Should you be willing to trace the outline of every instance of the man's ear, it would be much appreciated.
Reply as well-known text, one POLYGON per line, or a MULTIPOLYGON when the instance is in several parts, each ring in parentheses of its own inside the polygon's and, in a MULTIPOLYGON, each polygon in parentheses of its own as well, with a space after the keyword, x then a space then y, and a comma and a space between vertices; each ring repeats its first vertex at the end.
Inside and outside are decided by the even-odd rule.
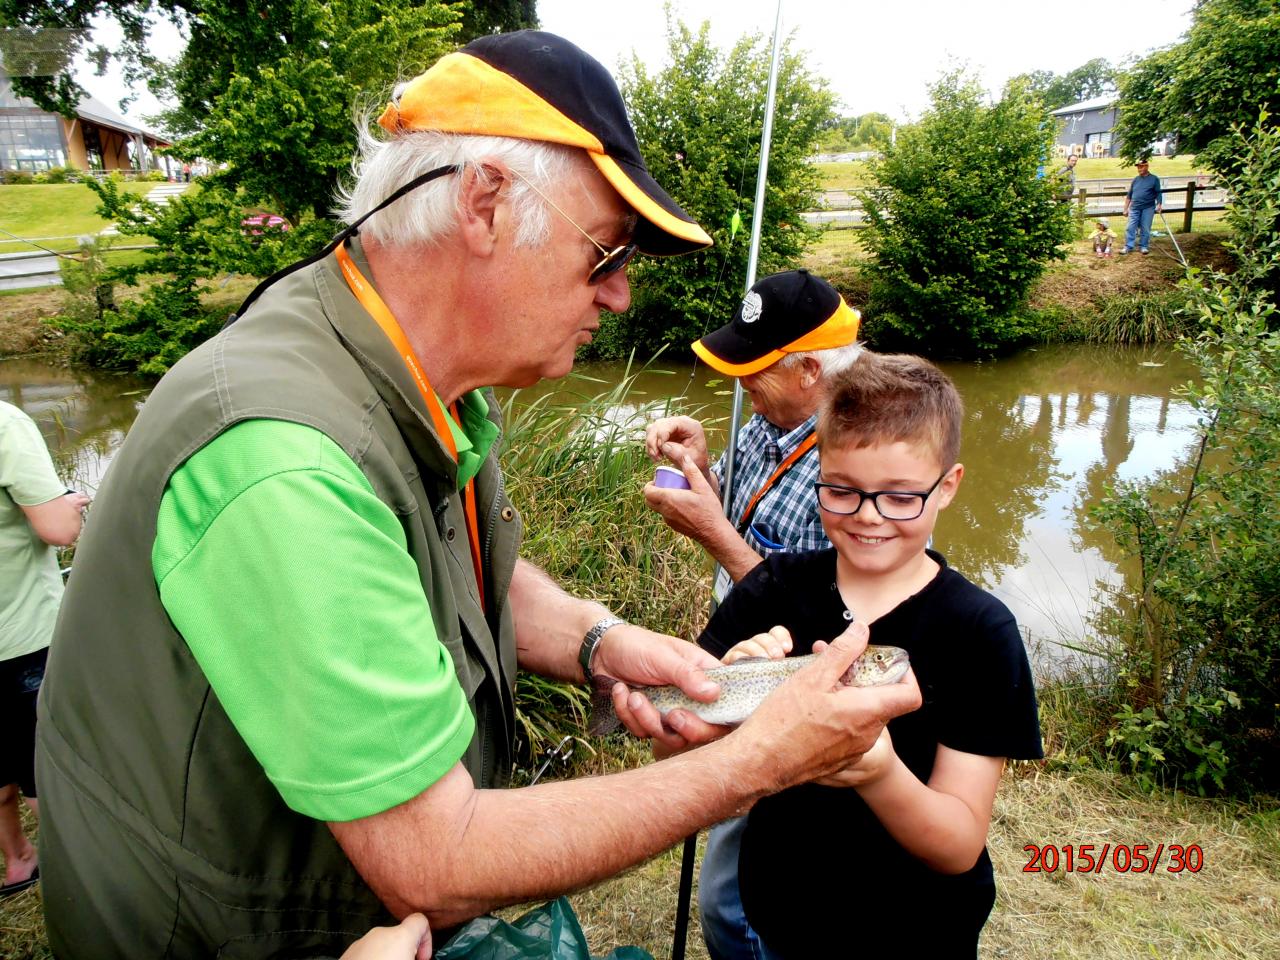
POLYGON ((822 363, 812 356, 806 356, 801 360, 802 383, 805 388, 811 388, 819 384, 822 377, 822 363))
POLYGON ((485 256, 491 254, 507 221, 509 208, 505 190, 509 175, 505 169, 495 164, 485 163, 479 168, 468 166, 462 171, 458 197, 458 221, 460 236, 474 255, 485 256))

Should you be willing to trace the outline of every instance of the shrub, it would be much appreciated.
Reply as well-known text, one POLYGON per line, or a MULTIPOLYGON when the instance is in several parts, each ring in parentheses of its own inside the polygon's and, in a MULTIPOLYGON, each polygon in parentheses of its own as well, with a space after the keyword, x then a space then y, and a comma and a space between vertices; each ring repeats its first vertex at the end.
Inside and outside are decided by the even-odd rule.
POLYGON ((32 181, 39 184, 61 184, 79 182, 81 172, 74 167, 61 166, 56 166, 35 174, 32 181))
POLYGON ((1118 294, 1105 298, 1096 309, 1081 316, 1084 338, 1094 342, 1139 345, 1176 340, 1194 331, 1186 293, 1177 290, 1154 293, 1136 293, 1118 294))
POLYGON ((34 183, 34 177, 32 173, 28 171, 5 169, 7 170, 0 170, 0 183, 7 185, 28 185, 34 183))
POLYGON ((1118 485, 1092 512, 1093 521, 1106 527, 1139 565, 1140 589, 1136 595, 1118 593, 1101 619, 1120 642, 1107 652, 1117 670, 1108 747, 1145 783, 1178 783, 1197 791, 1273 789, 1280 784, 1280 604, 1280 564, 1280 515, 1274 507, 1280 495, 1280 333, 1273 329, 1277 309, 1264 281, 1280 267, 1280 231, 1276 227, 1274 185, 1280 174, 1280 129, 1260 125, 1249 135, 1235 133, 1239 173, 1232 181, 1238 231, 1227 244, 1239 261, 1233 274, 1190 272, 1182 287, 1203 332, 1180 347, 1202 370, 1202 383, 1183 389, 1196 413, 1200 433, 1188 469, 1147 483, 1118 485))
POLYGON ((931 89, 931 106, 919 123, 899 130, 897 143, 869 165, 879 185, 861 194, 868 226, 861 237, 875 259, 866 267, 873 281, 870 312, 880 346, 912 349, 936 355, 971 356, 1007 349, 1036 338, 1038 324, 1022 309, 1029 289, 1049 260, 1066 256, 1061 246, 1074 230, 1070 204, 1055 202, 1056 183, 1042 173, 1043 158, 1049 155, 1056 127, 1036 98, 1015 82, 998 102, 988 105, 979 84, 957 72, 943 76, 931 89))
MULTIPOLYGON (((647 166, 657 181, 712 235, 717 245, 705 251, 674 258, 641 258, 632 268, 634 304, 623 317, 606 316, 593 353, 624 358, 634 350, 648 356, 668 343, 685 356, 693 339, 726 321, 744 287, 763 119, 762 111, 769 74, 770 48, 759 36, 746 36, 725 52, 709 40, 709 23, 694 33, 682 24, 668 23, 668 64, 652 75, 637 58, 622 66, 620 82, 647 166)), ((788 52, 780 63, 759 255, 761 276, 792 265, 815 235, 800 216, 816 204, 819 182, 816 169, 806 161, 832 111, 833 96, 808 71, 801 56, 788 52)))

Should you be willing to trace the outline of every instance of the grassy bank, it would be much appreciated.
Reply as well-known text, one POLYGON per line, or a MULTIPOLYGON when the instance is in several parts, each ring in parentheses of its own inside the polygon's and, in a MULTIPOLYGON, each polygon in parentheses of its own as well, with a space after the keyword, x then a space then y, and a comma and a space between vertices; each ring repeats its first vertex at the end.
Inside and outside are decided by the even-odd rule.
MULTIPOLYGON (((77 236, 98 233, 110 224, 97 214, 99 199, 86 184, 46 184, 42 185, 0 185, 0 200, 4 212, 0 216, 0 228, 19 237, 41 241, 43 245, 61 251, 75 249, 77 236)), ((152 182, 129 182, 120 183, 122 193, 143 197, 159 184, 152 182)), ((0 254, 35 250, 34 246, 13 242, 0 243, 0 254)), ((0 234, 0 240, 11 241, 11 237, 0 234)))

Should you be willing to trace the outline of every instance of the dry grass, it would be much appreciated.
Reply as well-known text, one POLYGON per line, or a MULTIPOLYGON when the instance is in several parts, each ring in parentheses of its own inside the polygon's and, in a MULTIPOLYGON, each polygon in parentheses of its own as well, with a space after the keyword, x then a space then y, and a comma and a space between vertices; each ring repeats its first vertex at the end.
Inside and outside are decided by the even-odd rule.
MULTIPOLYGON (((1178 794, 1141 795, 1122 779, 1104 773, 1048 774, 1031 769, 1028 773, 1007 773, 996 803, 989 843, 999 889, 997 906, 983 934, 980 956, 1041 960, 1129 960, 1139 958, 1280 958, 1280 812, 1274 803, 1249 806, 1191 799, 1178 794), (1026 844, 1109 843, 1198 844, 1204 851, 1204 868, 1198 873, 1169 874, 1163 866, 1153 875, 1120 874, 1109 866, 1100 874, 1024 873, 1026 844)), ((571 898, 594 950, 603 953, 620 943, 638 944, 657 957, 669 956, 677 895, 680 857, 677 849, 623 876, 571 898)), ((695 917, 690 934, 688 957, 705 959, 695 917)))

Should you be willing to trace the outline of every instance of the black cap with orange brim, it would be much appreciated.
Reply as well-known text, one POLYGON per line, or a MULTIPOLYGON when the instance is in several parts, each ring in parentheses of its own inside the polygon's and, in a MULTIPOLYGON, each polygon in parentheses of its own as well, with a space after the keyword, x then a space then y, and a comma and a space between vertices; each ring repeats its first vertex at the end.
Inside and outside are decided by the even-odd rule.
POLYGON ((775 274, 758 281, 745 296, 735 311, 731 322, 692 344, 693 351, 714 369, 729 376, 741 377, 764 370, 790 353, 830 349, 850 344, 856 340, 860 322, 860 312, 848 306, 834 287, 804 269, 775 274))
POLYGON ((634 239, 642 252, 657 255, 687 254, 712 244, 710 236, 657 184, 646 168, 618 88, 605 67, 564 38, 546 32, 527 30, 481 37, 445 57, 405 86, 397 100, 388 106, 377 122, 390 133, 419 130, 512 137, 582 148, 608 182, 641 218, 634 239))

